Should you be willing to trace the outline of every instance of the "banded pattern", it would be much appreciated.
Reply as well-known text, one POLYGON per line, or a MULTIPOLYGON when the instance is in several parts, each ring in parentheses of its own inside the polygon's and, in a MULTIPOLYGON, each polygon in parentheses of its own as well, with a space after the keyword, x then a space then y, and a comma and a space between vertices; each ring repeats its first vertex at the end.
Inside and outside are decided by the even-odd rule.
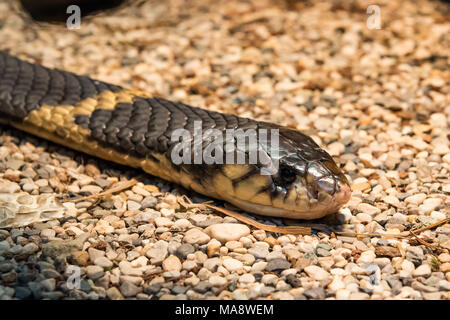
MULTIPOLYGON (((297 131, 272 124, 192 107, 179 102, 172 102, 141 91, 130 90, 67 72, 47 68, 20 60, 0 51, 0 119, 15 127, 46 139, 92 155, 123 164, 141 168, 147 172, 212 197, 226 200, 246 210, 262 214, 298 218, 316 218, 336 210, 349 196, 347 181, 330 156, 307 136, 297 131), (195 121, 201 121, 202 130, 215 129, 223 133, 228 129, 276 129, 279 133, 279 149, 277 154, 282 170, 271 176, 259 175, 260 164, 176 164, 172 161, 171 153, 178 142, 171 139, 175 129, 186 129, 190 134, 190 150, 194 150, 195 121)), ((212 142, 202 137, 202 151, 212 142)), ((270 150, 266 150, 268 158, 274 156, 270 150)))
POLYGON ((89 98, 95 97, 100 93, 107 90, 114 92, 121 91, 120 87, 91 79, 85 76, 79 76, 72 73, 46 68, 39 65, 22 61, 5 53, 0 51, 0 112, 7 116, 18 119, 23 119, 33 110, 37 109, 44 105, 52 106, 63 105, 74 105, 80 101, 89 98))
POLYGON ((202 129, 217 129, 222 131, 226 129, 236 129, 244 126, 257 129, 257 122, 244 118, 240 118, 234 115, 222 114, 188 106, 182 103, 176 103, 160 98, 144 98, 137 96, 129 103, 118 103, 112 110, 97 109, 90 115, 76 115, 76 123, 91 131, 92 138, 106 145, 114 146, 118 150, 125 152, 132 150, 136 156, 144 156, 150 152, 157 152, 162 153, 167 152, 172 144, 171 139, 171 134, 174 130, 182 128, 193 134, 195 121, 202 121, 202 129))

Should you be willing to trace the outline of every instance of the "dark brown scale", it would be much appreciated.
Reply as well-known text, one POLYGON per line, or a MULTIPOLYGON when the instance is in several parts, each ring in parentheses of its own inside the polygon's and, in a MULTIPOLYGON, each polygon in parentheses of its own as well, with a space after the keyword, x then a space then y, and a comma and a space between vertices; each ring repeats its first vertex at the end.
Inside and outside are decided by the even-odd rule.
POLYGON ((33 65, 34 72, 34 76, 32 79, 32 86, 30 94, 27 97, 27 108, 29 112, 35 108, 32 106, 40 105, 42 98, 48 93, 49 83, 51 78, 49 70, 37 65, 33 65))
MULTIPOLYGON (((66 81, 64 75, 55 70, 50 70, 49 80, 46 84, 44 94, 41 99, 39 103, 40 105, 44 104, 52 106, 53 105, 57 105, 63 100, 65 92, 64 89, 66 81)), ((47 71, 49 70, 44 70, 47 71)))
POLYGON ((157 99, 160 104, 162 105, 167 109, 171 111, 168 126, 164 135, 166 136, 169 141, 171 137, 172 136, 170 136, 173 131, 180 128, 184 128, 187 122, 187 117, 185 113, 182 110, 186 108, 180 107, 180 104, 176 104, 164 99, 157 99))
POLYGON ((235 129, 238 125, 238 120, 236 116, 235 115, 225 114, 224 113, 224 117, 226 121, 227 125, 227 129, 235 129))
POLYGON ((32 65, 26 64, 20 64, 21 69, 20 72, 26 76, 18 78, 16 84, 13 88, 13 99, 12 103, 16 105, 21 109, 26 110, 26 98, 29 94, 32 84, 32 79, 34 78, 33 69, 32 65))
POLYGON ((220 130, 223 124, 223 119, 220 117, 218 120, 222 121, 222 123, 218 122, 220 121, 215 121, 212 114, 206 110, 200 109, 194 108, 196 109, 192 109, 193 113, 194 113, 199 117, 195 120, 201 120, 202 130, 205 130, 211 128, 218 129, 220 130))
MULTIPOLYGON (((77 116, 75 119, 75 123, 86 129, 89 128, 89 122, 90 124, 89 117, 91 116, 87 116, 85 115, 83 116, 77 116)), ((93 112, 100 110, 102 109, 98 109, 93 112)))
POLYGON ((122 90, 120 87, 95 80, 68 72, 47 68, 20 60, 0 50, 0 116, 3 118, 12 118, 16 120, 21 120, 27 116, 31 111, 39 108, 43 105, 55 106, 60 104, 73 105, 89 97, 94 97, 98 94, 106 90, 110 90, 115 92, 122 90))
POLYGON ((82 92, 81 99, 86 99, 90 97, 92 97, 98 94, 97 88, 95 86, 93 81, 87 77, 83 76, 79 77, 79 79, 81 84, 82 92))

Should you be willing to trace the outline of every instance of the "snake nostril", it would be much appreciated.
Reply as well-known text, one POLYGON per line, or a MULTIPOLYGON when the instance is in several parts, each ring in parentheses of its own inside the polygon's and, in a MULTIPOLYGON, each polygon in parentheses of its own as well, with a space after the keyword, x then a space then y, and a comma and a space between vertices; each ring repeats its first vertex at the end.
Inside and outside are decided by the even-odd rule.
POLYGON ((310 198, 315 199, 317 200, 319 195, 319 191, 316 189, 311 189, 309 190, 310 198))

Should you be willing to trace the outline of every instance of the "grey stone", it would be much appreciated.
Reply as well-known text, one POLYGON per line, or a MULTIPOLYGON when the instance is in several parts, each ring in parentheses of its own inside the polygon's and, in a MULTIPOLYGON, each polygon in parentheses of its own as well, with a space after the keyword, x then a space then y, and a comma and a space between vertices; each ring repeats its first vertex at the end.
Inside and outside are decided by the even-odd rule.
POLYGON ((134 296, 141 291, 140 288, 133 284, 132 282, 128 281, 123 281, 120 287, 120 291, 124 297, 130 297, 134 296))
POLYGON ((157 294, 156 292, 156 296, 159 298, 164 295, 170 294, 170 289, 166 288, 162 288, 157 294))
POLYGON ((152 249, 151 249, 146 252, 146 256, 151 259, 151 263, 153 264, 157 264, 162 263, 162 262, 166 257, 168 253, 168 243, 164 241, 160 240, 155 243, 152 249))
POLYGON ((395 213, 390 219, 389 217, 388 223, 391 224, 398 224, 405 225, 407 222, 407 216, 399 213, 395 213))
POLYGON ((233 280, 228 286, 228 290, 232 292, 232 291, 236 290, 237 286, 237 280, 233 280))
POLYGON ((395 269, 393 268, 392 264, 388 263, 387 265, 382 268, 382 273, 385 274, 393 274, 395 273, 395 269))
POLYGON ((326 257, 331 256, 331 253, 329 251, 322 248, 317 248, 316 251, 316 255, 319 257, 326 257))
POLYGON ((106 299, 106 289, 102 287, 97 286, 93 286, 92 289, 99 297, 100 298, 104 299, 105 297, 106 299))
POLYGON ((10 247, 10 246, 9 242, 5 241, 0 241, 0 255, 4 254, 5 252, 9 251, 10 247))
POLYGON ((441 280, 441 278, 435 275, 433 275, 426 279, 425 279, 422 281, 425 285, 433 287, 439 287, 439 283, 441 280))
POLYGON ((32 272, 28 271, 25 272, 21 272, 17 274, 17 280, 20 284, 24 284, 25 285, 30 282, 36 279, 36 274, 32 272))
POLYGON ((195 291, 199 293, 203 294, 210 290, 212 286, 208 281, 200 281, 194 288, 195 291))
POLYGON ((423 215, 419 215, 417 219, 417 223, 419 223, 425 226, 432 224, 436 222, 436 219, 434 217, 423 215))
POLYGON ((263 286, 260 290, 260 295, 262 296, 266 296, 274 292, 275 290, 276 289, 270 286, 263 286))
POLYGON ((95 283, 97 287, 100 287, 106 290, 107 289, 109 288, 110 280, 110 279, 109 275, 105 274, 104 276, 96 280, 95 283))
POLYGON ((148 208, 155 208, 156 205, 158 201, 157 198, 156 198, 152 196, 147 196, 142 200, 141 205, 143 209, 148 208))
POLYGON ((214 217, 212 218, 196 222, 195 225, 202 228, 205 228, 215 224, 219 224, 223 222, 223 218, 219 217, 214 217))
MULTIPOLYGON (((42 298, 47 299, 54 300, 58 300, 64 297, 64 293, 57 291, 53 291, 51 292, 42 292, 42 298)), ((84 299, 86 298, 80 297, 77 299, 84 299)))
POLYGON ((10 262, 6 261, 5 262, 1 262, 0 265, 0 273, 6 273, 14 269, 14 264, 10 262))
POLYGON ((286 261, 288 260, 277 258, 279 259, 274 259, 269 261, 265 269, 267 271, 274 272, 272 271, 278 272, 290 268, 291 266, 290 262, 286 261))
POLYGON ((102 267, 98 266, 93 266, 89 265, 91 266, 86 267, 86 271, 88 278, 89 278, 95 281, 96 280, 104 276, 104 271, 102 267))
POLYGON ((99 300, 99 295, 95 292, 93 291, 88 294, 88 299, 91 300, 99 300))
POLYGON ((388 276, 386 279, 386 280, 391 288, 392 290, 392 294, 395 295, 399 294, 402 287, 403 286, 401 281, 397 278, 394 276, 388 276))
POLYGON ((370 295, 373 293, 373 289, 371 288, 364 287, 360 287, 359 290, 370 295))
POLYGON ((333 248, 330 245, 321 243, 317 245, 316 248, 317 249, 321 248, 327 251, 329 251, 333 248))
POLYGON ((145 212, 141 212, 134 216, 133 220, 138 223, 141 222, 149 222, 153 220, 154 220, 155 216, 153 213, 145 212))
POLYGON ((36 244, 32 242, 27 244, 23 247, 23 253, 28 254, 32 254, 38 251, 39 249, 38 245, 36 245, 36 244))
POLYGON ((183 294, 187 292, 186 291, 190 288, 186 287, 180 286, 177 285, 172 288, 172 292, 177 295, 179 294, 183 294))
MULTIPOLYGON (((398 193, 397 196, 397 198, 401 201, 405 200, 408 197, 412 195, 408 193, 398 193)), ((404 162, 405 162, 404 160, 401 164, 404 162)), ((408 167, 409 169, 409 166, 408 167)))
POLYGON ((144 288, 144 292, 149 295, 154 294, 160 291, 162 286, 159 284, 152 284, 144 288))
POLYGON ((15 294, 14 294, 17 299, 26 299, 30 297, 31 297, 32 293, 31 290, 25 287, 16 287, 15 290, 15 294))
POLYGON ((412 288, 421 292, 437 292, 438 290, 438 288, 425 285, 418 281, 413 281, 411 285, 412 288))
POLYGON ((382 226, 384 226, 388 220, 389 218, 389 216, 387 212, 386 211, 379 214, 374 217, 374 221, 375 221, 382 226))
MULTIPOLYGON (((76 289, 74 289, 69 292, 69 297, 70 297, 77 300, 86 300, 88 297, 88 295, 84 292, 80 290, 76 289)), ((57 290, 56 292, 58 292, 57 290)))
POLYGON ((21 254, 23 249, 22 246, 18 245, 12 245, 12 246, 9 250, 9 252, 13 254, 13 255, 17 255, 21 254))
POLYGON ((56 287, 56 282, 54 278, 48 278, 50 279, 46 279, 40 282, 42 286, 42 288, 46 291, 54 291, 56 287))
POLYGON ((79 289, 87 293, 89 293, 90 292, 92 288, 90 282, 85 279, 82 279, 80 282, 80 287, 79 289))
POLYGON ((252 255, 257 259, 265 259, 268 254, 269 254, 269 250, 267 248, 259 247, 254 247, 249 249, 248 248, 248 253, 252 255))
POLYGON ((285 280, 279 280, 276 285, 276 291, 286 291, 292 289, 292 286, 284 281, 285 280))
POLYGON ((177 248, 175 254, 178 258, 182 259, 186 259, 187 255, 195 252, 195 249, 193 245, 189 244, 183 244, 177 248))
POLYGON ((425 258, 422 248, 417 246, 409 246, 406 253, 406 259, 412 262, 415 266, 416 267, 420 266, 425 258))
POLYGON ((6 240, 9 236, 9 232, 6 230, 0 230, 0 241, 2 241, 6 240))
POLYGON ((439 289, 443 291, 450 291, 450 282, 445 280, 441 280, 439 283, 439 289))
POLYGON ((373 275, 374 274, 380 269, 378 265, 376 264, 367 264, 362 266, 366 271, 369 275, 373 275))
POLYGON ((286 282, 293 287, 296 288, 301 286, 301 282, 300 281, 295 275, 291 274, 286 277, 286 282))
POLYGON ((317 261, 317 256, 314 251, 309 251, 304 254, 304 258, 309 259, 311 263, 312 264, 316 264, 318 260, 317 261))
POLYGON ((95 183, 103 189, 107 188, 111 183, 111 182, 105 179, 100 178, 96 178, 95 181, 95 183))
POLYGON ((40 261, 36 264, 40 267, 39 268, 41 271, 46 269, 50 269, 54 268, 54 265, 48 262, 44 261, 40 261))
POLYGON ((253 275, 254 276, 256 281, 260 281, 264 274, 261 272, 257 272, 253 273, 253 275))
POLYGON ((115 287, 112 287, 107 290, 106 289, 106 294, 109 299, 114 300, 122 300, 123 298, 123 297, 119 290, 115 287))
POLYGON ((42 270, 41 273, 44 277, 48 279, 51 278, 60 278, 61 276, 61 274, 55 270, 53 269, 44 269, 46 270, 42 270))
POLYGON ((266 260, 269 261, 277 259, 282 259, 286 260, 286 256, 280 251, 272 251, 266 256, 266 260))
POLYGON ((324 288, 320 287, 315 287, 317 288, 311 288, 304 291, 303 294, 306 297, 310 299, 325 299, 325 292, 324 288))
POLYGON ((81 250, 84 242, 87 240, 90 235, 89 233, 84 233, 74 240, 54 240, 42 245, 42 255, 45 257, 50 257, 54 258, 68 255, 76 250, 81 250))
MULTIPOLYGON (((41 233, 41 229, 37 227, 36 229, 32 229, 26 230, 22 233, 24 233, 24 235, 28 236, 39 235, 41 233)), ((25 239, 26 241, 26 238, 25 239)))
POLYGON ((377 241, 377 246, 389 246, 390 244, 388 240, 384 238, 382 238, 377 241))
POLYGON ((42 295, 42 286, 40 283, 32 281, 28 283, 28 287, 31 291, 34 299, 41 299, 42 295))
POLYGON ((10 231, 10 235, 14 242, 15 240, 16 242, 17 237, 21 236, 23 235, 23 231, 18 229, 13 229, 10 231))

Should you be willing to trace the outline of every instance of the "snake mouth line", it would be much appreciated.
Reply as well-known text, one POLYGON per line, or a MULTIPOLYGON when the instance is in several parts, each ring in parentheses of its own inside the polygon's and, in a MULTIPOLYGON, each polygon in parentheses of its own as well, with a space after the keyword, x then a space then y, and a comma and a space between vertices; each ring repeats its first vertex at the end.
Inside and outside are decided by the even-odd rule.
POLYGON ((303 219, 308 220, 319 219, 329 214, 337 212, 344 204, 348 202, 351 196, 351 188, 347 185, 344 184, 340 186, 340 190, 330 199, 330 201, 324 204, 319 203, 313 208, 298 208, 293 210, 262 205, 235 198, 228 197, 224 197, 225 200, 249 212, 261 215, 275 217, 280 217, 292 219, 303 219))

